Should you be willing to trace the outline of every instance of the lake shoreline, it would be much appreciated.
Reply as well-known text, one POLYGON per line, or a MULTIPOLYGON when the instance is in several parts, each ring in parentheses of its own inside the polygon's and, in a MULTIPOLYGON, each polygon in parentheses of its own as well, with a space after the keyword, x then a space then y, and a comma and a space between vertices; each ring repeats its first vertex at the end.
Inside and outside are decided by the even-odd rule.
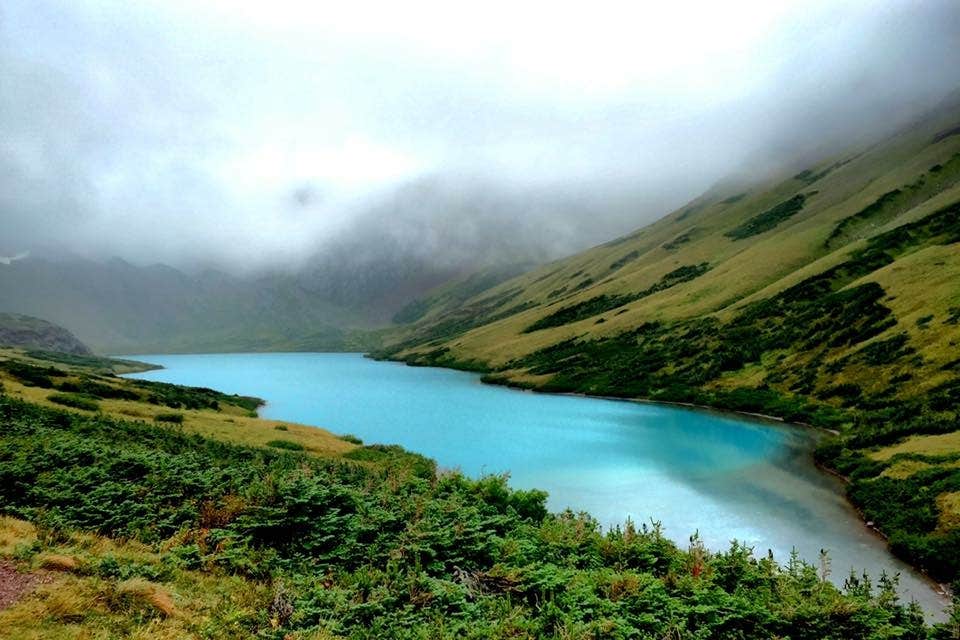
MULTIPOLYGON (((730 417, 746 417, 760 424, 773 423, 800 430, 817 432, 824 436, 840 436, 840 431, 805 423, 788 421, 780 417, 767 414, 714 407, 698 403, 660 400, 645 398, 616 396, 573 391, 549 391, 530 385, 516 383, 505 377, 493 377, 479 372, 450 367, 437 366, 437 368, 471 372, 478 374, 480 383, 508 388, 518 391, 547 395, 587 398, 681 408, 730 417)), ((859 508, 850 501, 845 492, 841 492, 844 501, 851 511, 857 514, 857 518, 865 530, 882 540, 888 551, 894 555, 889 545, 889 537, 869 522, 859 508)), ((942 583, 936 580, 920 567, 901 559, 929 584, 942 597, 949 600, 953 595, 950 585, 942 583)), ((838 471, 820 463, 811 457, 812 465, 817 469, 839 480, 845 486, 850 484, 850 480, 838 471)), ((435 366, 411 363, 401 359, 386 359, 386 360, 413 367, 435 366)), ((365 353, 364 356, 379 360, 365 353)))
MULTIPOLYGON (((926 603, 924 607, 926 612, 939 618, 947 604, 944 587, 914 566, 893 555, 885 539, 874 530, 866 525, 861 513, 847 499, 839 482, 846 480, 841 476, 817 464, 809 453, 813 448, 808 444, 803 447, 806 451, 803 455, 804 459, 795 461, 798 469, 806 467, 812 475, 821 474, 824 492, 828 490, 835 497, 827 498, 825 494, 819 501, 823 506, 831 503, 835 505, 821 512, 828 519, 822 522, 828 538, 823 541, 826 547, 839 551, 840 557, 849 552, 849 542, 859 539, 861 545, 865 544, 883 551, 884 556, 896 560, 899 566, 884 565, 885 560, 876 565, 877 560, 865 559, 852 565, 866 568, 872 575, 877 575, 881 567, 886 566, 887 572, 901 572, 910 578, 904 582, 908 585, 909 596, 904 595, 905 600, 912 597, 926 603), (851 537, 843 538, 844 527, 860 531, 851 537), (865 543, 866 538, 874 539, 875 542, 865 543), (826 476, 830 476, 831 482, 827 482, 826 476), (846 513, 841 515, 839 509, 846 513)), ((528 385, 505 384, 501 379, 490 379, 483 376, 481 371, 472 370, 466 371, 457 367, 430 365, 412 365, 401 360, 376 359, 360 352, 340 352, 336 354, 312 352, 294 352, 280 353, 274 352, 270 354, 235 354, 239 356, 252 356, 256 355, 277 356, 317 355, 321 356, 348 355, 361 360, 380 361, 384 364, 407 365, 398 368, 396 374, 387 373, 385 379, 383 373, 376 373, 377 382, 375 387, 379 388, 389 380, 396 378, 409 379, 409 376, 399 374, 404 369, 434 369, 439 373, 427 375, 435 377, 442 371, 465 373, 470 374, 462 383, 470 387, 501 387, 505 390, 514 391, 535 391, 532 395, 577 398, 600 400, 611 400, 638 405, 658 406, 670 409, 680 409, 693 415, 700 415, 707 419, 712 415, 718 418, 727 417, 743 423, 752 423, 759 426, 774 427, 809 434, 813 436, 830 434, 830 430, 816 427, 812 425, 793 423, 774 416, 760 414, 681 402, 667 402, 647 399, 612 396, 603 396, 580 392, 555 392, 532 388, 528 385)), ((334 405, 327 404, 323 414, 316 414, 311 420, 298 415, 273 415, 274 419, 293 420, 306 424, 328 425, 327 428, 336 431, 349 431, 353 424, 372 424, 376 434, 360 434, 367 442, 399 442, 411 451, 422 452, 434 459, 438 459, 438 453, 430 448, 432 444, 424 447, 424 442, 416 439, 403 441, 403 437, 391 436, 393 427, 389 426, 395 422, 396 415, 391 416, 389 423, 385 423, 386 430, 382 432, 376 422, 358 422, 352 414, 348 416, 352 421, 340 420, 331 422, 333 415, 327 413, 331 407, 339 406, 341 396, 334 396, 327 402, 334 402, 334 405)), ((168 380, 180 384, 208 385, 221 388, 224 380, 231 377, 244 384, 249 384, 252 380, 257 386, 231 390, 235 392, 241 391, 246 393, 253 389, 261 389, 261 381, 258 377, 263 366, 254 362, 248 363, 247 370, 235 367, 234 364, 240 365, 244 360, 218 360, 234 354, 191 354, 198 356, 208 356, 212 359, 202 377, 190 380, 168 380), (222 374, 224 365, 229 373, 226 379, 222 374)), ((296 375, 289 378, 278 378, 275 385, 280 384, 274 391, 281 390, 281 394, 277 399, 270 393, 260 393, 261 397, 266 394, 268 403, 265 409, 269 412, 271 408, 278 410, 289 406, 289 402, 285 403, 283 394, 288 393, 290 389, 299 389, 304 380, 302 376, 296 375), (288 391, 282 391, 283 387, 288 391)), ((316 381, 311 378, 309 386, 297 393, 304 397, 315 397, 315 390, 325 389, 329 390, 330 386, 325 384, 318 386, 316 381)), ((639 503, 643 512, 662 513, 658 510, 648 511, 652 509, 664 509, 663 504, 674 504, 669 502, 661 504, 655 498, 654 504, 660 504, 658 508, 648 503, 639 503)), ((802 540, 802 538, 780 536, 770 541, 780 539, 782 548, 778 552, 787 552, 791 540, 802 540)), ((338 369, 337 373, 329 379, 329 383, 335 387, 344 383, 343 370, 338 369)), ((783 504, 793 504, 794 495, 798 497, 800 505, 806 504, 798 492, 782 494, 789 502, 783 504)), ((773 488, 787 486, 778 484, 779 480, 771 484, 768 479, 758 481, 763 485, 773 488)), ((751 527, 755 526, 753 518, 746 517, 740 521, 744 526, 751 527)), ((501 400, 496 401, 496 405, 501 405, 505 402, 509 403, 529 404, 524 401, 501 400)), ((498 459, 492 450, 482 454, 494 456, 485 459, 492 460, 495 464, 498 459)), ((504 421, 495 424, 505 424, 515 419, 512 412, 509 417, 503 416, 504 421)), ((681 443, 686 442, 685 446, 700 447, 693 441, 680 439, 681 443)), ((807 557, 814 558, 817 549, 806 549, 807 557)), ((179 368, 172 362, 165 367, 169 372, 179 368)), ((542 423, 544 415, 538 414, 533 424, 542 423)), ((459 424, 455 411, 453 416, 446 419, 459 424)), ((605 507, 601 506, 599 511, 594 512, 599 516, 603 516, 605 507)), ((443 410, 445 416, 452 406, 446 404, 443 410)), ((591 507, 588 503, 584 508, 593 513, 595 506, 591 507)), ((475 456, 481 455, 475 447, 471 447, 475 456)), ((636 510, 636 503, 633 507, 625 506, 627 511, 636 510)), ((592 486, 589 482, 584 486, 588 491, 592 490, 592 486)), ((164 362, 161 354, 151 354, 158 357, 159 361, 164 362)), ((675 533, 674 539, 682 539, 684 536, 675 533)), ((166 354, 175 357, 183 356, 188 354, 166 354)), ((554 495, 554 486, 548 486, 549 491, 554 495)), ((692 526, 689 519, 682 526, 692 526)), ((658 488, 657 495, 662 496, 671 494, 663 494, 658 488)), ((464 463, 455 462, 453 466, 460 466, 464 463)), ((820 508, 811 506, 818 514, 820 508)), ((542 484, 534 484, 533 487, 542 487, 542 484)), ((468 420, 466 416, 461 416, 462 420, 468 420)), ((867 552, 867 558, 874 552, 867 552)), ((744 539, 732 533, 738 539, 744 539)), ((666 513, 671 510, 668 505, 666 513)), ((519 394, 519 398, 527 394, 519 394)), ((752 502, 746 502, 742 504, 752 504, 752 502)), ((813 499, 808 497, 807 502, 813 499)), ((811 438, 810 442, 816 442, 811 438)), ((738 513, 735 509, 732 513, 738 513)), ((715 547, 718 551, 721 547, 715 547)))

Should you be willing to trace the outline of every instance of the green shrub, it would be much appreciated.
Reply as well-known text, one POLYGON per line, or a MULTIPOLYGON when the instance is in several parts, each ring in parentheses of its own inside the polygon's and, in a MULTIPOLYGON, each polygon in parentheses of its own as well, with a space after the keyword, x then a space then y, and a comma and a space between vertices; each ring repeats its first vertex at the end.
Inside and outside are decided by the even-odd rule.
POLYGON ((349 434, 344 434, 337 437, 341 438, 340 439, 353 444, 359 445, 363 445, 363 440, 355 435, 349 434))
POLYGON ((634 249, 609 265, 609 270, 614 271, 618 270, 624 266, 640 257, 640 252, 634 249))
MULTIPOLYGON (((180 567, 246 576, 274 587, 262 601, 263 614, 242 635, 256 628, 263 637, 298 637, 317 633, 354 638, 431 637, 441 638, 560 637, 576 630, 576 637, 643 638, 683 637, 764 638, 924 638, 929 635, 916 608, 899 604, 882 579, 876 592, 859 576, 843 591, 820 579, 815 568, 795 557, 783 566, 735 542, 727 552, 713 553, 693 539, 685 550, 665 538, 659 525, 636 527, 630 522, 608 531, 586 514, 547 514, 544 492, 512 490, 503 475, 474 480, 457 473, 438 474, 430 464, 410 473, 425 458, 388 446, 358 448, 366 463, 288 455, 268 448, 233 445, 146 424, 55 411, 0 396, 0 512, 32 520, 50 531, 84 530, 133 539, 164 550, 160 567, 108 556, 91 569, 108 583, 104 605, 128 614, 138 624, 158 614, 155 582, 167 582, 180 567), (167 548, 174 534, 187 542, 167 548)), ((907 552, 956 558, 957 538, 934 539, 917 537, 891 540, 907 552)), ((931 522, 920 499, 921 527, 931 522)), ((882 516, 915 518, 888 510, 882 516)))
POLYGON ((198 387, 189 387, 167 383, 143 380, 134 380, 130 382, 148 392, 147 401, 153 404, 165 406, 176 409, 208 409, 219 410, 221 403, 234 405, 246 410, 254 415, 257 408, 263 404, 263 400, 255 397, 225 394, 208 388, 198 387))
POLYGON ((543 329, 568 324, 598 315, 607 311, 612 310, 682 283, 692 280, 709 271, 710 267, 709 263, 701 263, 696 265, 684 265, 666 274, 656 283, 645 290, 634 294, 621 294, 613 295, 603 294, 589 299, 560 309, 536 321, 524 329, 523 333, 529 333, 543 329))
POLYGON ((70 393, 53 393, 46 398, 50 401, 68 407, 89 411, 99 411, 99 404, 93 399, 79 395, 70 393))
POLYGON ((284 440, 272 440, 267 442, 267 446, 292 451, 303 451, 304 447, 300 444, 292 441, 284 440))
POLYGON ((53 367, 42 368, 29 364, 11 360, 6 361, 0 361, 0 368, 8 373, 24 385, 49 389, 54 387, 53 377, 65 377, 65 373, 53 367))
POLYGON ((805 203, 807 195, 798 194, 752 218, 728 232, 724 235, 735 240, 739 240, 763 233, 774 228, 784 221, 792 217, 801 211, 805 203))
POLYGON ((162 414, 158 414, 154 417, 154 421, 161 422, 177 424, 182 424, 184 421, 184 415, 179 413, 160 413, 162 414))
POLYGON ((83 378, 78 382, 65 381, 59 384, 56 388, 61 391, 81 394, 104 399, 139 400, 141 395, 123 387, 116 387, 98 382, 87 378, 83 378))

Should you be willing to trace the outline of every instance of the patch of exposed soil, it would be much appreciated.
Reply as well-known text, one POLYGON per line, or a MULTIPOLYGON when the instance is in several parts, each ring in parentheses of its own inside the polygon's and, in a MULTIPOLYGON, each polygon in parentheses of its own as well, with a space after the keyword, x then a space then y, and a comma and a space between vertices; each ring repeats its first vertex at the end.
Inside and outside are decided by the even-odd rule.
POLYGON ((0 610, 10 607, 33 590, 37 585, 49 582, 53 578, 45 573, 23 573, 17 570, 15 563, 7 560, 0 560, 0 610))

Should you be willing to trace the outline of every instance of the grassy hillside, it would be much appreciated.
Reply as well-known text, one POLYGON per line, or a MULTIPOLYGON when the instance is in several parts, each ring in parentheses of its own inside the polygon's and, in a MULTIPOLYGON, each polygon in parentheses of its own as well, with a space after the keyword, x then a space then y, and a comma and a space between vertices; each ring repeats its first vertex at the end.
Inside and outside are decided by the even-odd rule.
MULTIPOLYGON (((23 389, 0 393, 0 584, 0 635, 13 639, 108 638, 585 638, 777 637, 806 638, 950 638, 960 617, 931 630, 916 607, 897 602, 894 578, 852 574, 841 591, 828 582, 829 560, 815 567, 793 558, 783 567, 734 543, 728 551, 712 554, 695 536, 681 548, 663 537, 658 527, 626 526, 603 534, 588 514, 547 514, 542 491, 514 491, 498 475, 472 481, 456 473, 438 473, 433 462, 395 447, 362 447, 343 441, 343 451, 298 451, 235 438, 256 424, 235 425, 232 432, 197 436, 199 423, 120 419, 81 408, 57 409, 15 398, 23 389)), ((151 389, 165 403, 220 405, 182 411, 215 413, 223 421, 256 400, 169 385, 151 389)), ((124 390, 140 394, 144 389, 108 378, 98 379, 101 401, 124 390)), ((66 382, 83 372, 73 369, 48 377, 66 382)), ((23 373, 4 378, 4 388, 24 382, 23 373)))
POLYGON ((172 426, 183 432, 239 444, 284 447, 318 455, 341 455, 355 448, 357 444, 319 428, 258 418, 256 411, 263 401, 258 398, 225 394, 206 388, 195 388, 150 381, 119 378, 114 374, 151 369, 153 365, 124 360, 69 355, 16 349, 0 349, 0 383, 9 397, 49 408, 64 409, 84 415, 100 415, 172 426))
POLYGON ((841 435, 820 450, 820 461, 851 478, 850 498, 889 537, 894 550, 943 581, 960 578, 960 468, 960 442, 956 437, 960 395, 960 106, 957 100, 886 140, 761 183, 724 184, 640 231, 504 282, 450 311, 423 314, 422 319, 394 333, 379 356, 487 372, 486 380, 552 391, 570 391, 695 403, 767 414, 837 430, 841 435))

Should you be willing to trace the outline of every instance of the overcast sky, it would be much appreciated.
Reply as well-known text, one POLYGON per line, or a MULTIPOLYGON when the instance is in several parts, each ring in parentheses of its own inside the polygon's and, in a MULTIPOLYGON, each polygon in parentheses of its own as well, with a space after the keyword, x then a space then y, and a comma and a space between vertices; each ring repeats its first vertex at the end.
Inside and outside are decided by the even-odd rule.
POLYGON ((212 0, 4 0, 0 10, 0 256, 57 245, 78 253, 188 266, 200 262, 238 266, 299 259, 332 239, 366 226, 401 227, 412 217, 455 229, 527 217, 526 228, 550 218, 556 225, 557 251, 572 250, 653 220, 732 172, 759 173, 785 159, 816 156, 834 145, 906 120, 960 85, 960 4, 956 0, 840 2, 542 2, 320 2, 212 0), (471 193, 502 194, 474 207, 463 206, 471 193), (421 208, 411 185, 432 185, 421 208))

